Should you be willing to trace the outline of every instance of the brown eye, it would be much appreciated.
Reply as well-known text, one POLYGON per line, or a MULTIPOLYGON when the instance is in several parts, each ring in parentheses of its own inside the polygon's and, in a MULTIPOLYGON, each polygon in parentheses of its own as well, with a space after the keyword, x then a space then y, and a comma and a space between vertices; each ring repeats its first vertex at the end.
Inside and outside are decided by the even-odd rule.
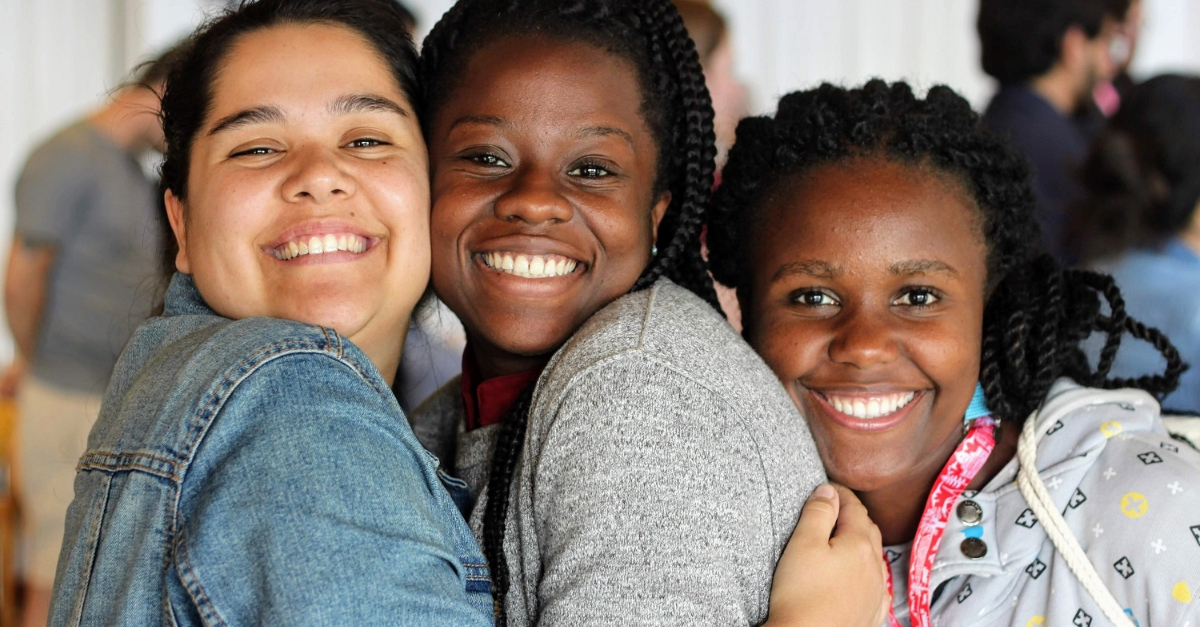
POLYGON ((835 306, 839 304, 835 298, 830 294, 821 290, 810 290, 796 291, 791 297, 793 302, 799 305, 807 307, 818 307, 835 306))
POLYGON ((468 160, 480 165, 491 167, 509 167, 509 164, 499 157, 490 153, 480 153, 482 154, 470 155, 466 157, 468 160))
POLYGON ((263 147, 253 147, 236 152, 231 155, 232 157, 251 156, 259 156, 268 155, 274 153, 275 151, 269 148, 263 147))
POLYGON ((586 178, 599 178, 611 175, 611 172, 600 164, 583 164, 569 171, 567 175, 574 176, 578 176, 586 178))
POLYGON ((898 298, 894 304, 898 305, 916 307, 927 307, 936 303, 941 299, 931 290, 918 288, 907 291, 898 298))
POLYGON ((383 145, 387 142, 372 138, 361 138, 350 141, 346 145, 347 147, 354 148, 369 148, 383 145))

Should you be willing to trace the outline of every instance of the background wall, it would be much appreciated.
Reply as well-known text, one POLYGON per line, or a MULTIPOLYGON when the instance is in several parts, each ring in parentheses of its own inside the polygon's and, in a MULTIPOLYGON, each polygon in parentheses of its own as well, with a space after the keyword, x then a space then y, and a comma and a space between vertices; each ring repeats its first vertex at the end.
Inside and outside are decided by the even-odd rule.
MULTIPOLYGON (((894 80, 904 78, 921 87, 943 82, 955 88, 981 107, 994 87, 978 68, 978 46, 974 28, 977 1, 971 0, 712 0, 731 22, 739 74, 747 84, 753 112, 770 111, 778 95, 827 80, 851 84, 876 76, 894 80)), ((12 187, 26 152, 54 129, 100 103, 134 65, 190 31, 208 13, 224 4, 226 0, 0 0, 0 153, 0 266, 7 258, 13 216, 12 187)), ((1134 66, 1135 76, 1147 76, 1169 70, 1200 72, 1200 3, 1195 0, 1144 0, 1145 25, 1134 66)), ((453 0, 404 0, 417 14, 422 35, 451 4, 453 0)), ((0 326, 0 365, 8 362, 13 348, 4 326, 0 326)))

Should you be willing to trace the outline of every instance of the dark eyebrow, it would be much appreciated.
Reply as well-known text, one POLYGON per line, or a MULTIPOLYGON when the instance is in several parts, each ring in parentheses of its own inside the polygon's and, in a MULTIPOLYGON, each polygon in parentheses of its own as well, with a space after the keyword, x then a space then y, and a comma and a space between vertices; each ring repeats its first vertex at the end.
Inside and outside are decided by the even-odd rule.
POLYGON ((825 279, 833 279, 843 274, 843 269, 825 262, 816 260, 800 260, 783 265, 775 274, 772 281, 778 281, 786 277, 794 275, 802 275, 825 279))
POLYGON ((508 122, 496 116, 480 115, 473 115, 471 116, 465 116, 456 120, 451 126, 449 130, 451 131, 461 125, 469 125, 473 124, 478 125, 492 126, 502 128, 510 128, 512 125, 508 122))
POLYGON ((627 132, 619 128, 604 126, 588 126, 580 129, 577 135, 581 138, 590 137, 600 137, 615 136, 621 139, 632 148, 634 144, 632 136, 627 132))
POLYGON ((954 268, 943 262, 935 260, 912 260, 894 263, 888 270, 894 275, 907 276, 920 274, 941 273, 956 276, 960 275, 954 268))
POLYGON ((341 115, 376 111, 391 112, 404 117, 409 117, 409 112, 401 106, 388 98, 371 94, 349 94, 338 97, 328 108, 331 113, 341 115))
POLYGON ((279 122, 283 120, 284 116, 281 110, 273 106, 261 106, 242 110, 219 120, 208 133, 209 136, 240 127, 252 124, 279 122))

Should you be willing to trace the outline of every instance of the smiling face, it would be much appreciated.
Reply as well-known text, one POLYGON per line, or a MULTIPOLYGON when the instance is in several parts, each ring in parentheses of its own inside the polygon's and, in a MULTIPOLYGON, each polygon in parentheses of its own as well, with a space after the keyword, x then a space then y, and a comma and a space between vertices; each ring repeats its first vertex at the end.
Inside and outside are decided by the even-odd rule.
POLYGON ((962 437, 962 417, 974 390, 979 371, 986 278, 986 252, 978 226, 979 212, 948 176, 880 159, 865 158, 821 168, 782 181, 764 202, 750 235, 749 266, 756 269, 742 302, 747 339, 775 371, 808 421, 830 478, 857 491, 907 492, 906 487, 924 494, 962 437))
POLYGON ((534 36, 503 38, 477 51, 433 119, 430 148, 433 171, 433 284, 438 295, 462 320, 484 377, 537 368, 595 312, 629 290, 649 262, 658 223, 671 198, 654 192, 657 146, 639 110, 641 90, 633 66, 597 47, 534 36))
POLYGON ((245 34, 227 53, 213 85, 211 107, 192 148, 185 201, 167 192, 168 215, 180 245, 176 266, 192 276, 207 304, 226 318, 268 316, 333 327, 363 349, 387 379, 393 377, 408 319, 427 283, 429 266, 427 157, 415 114, 385 62, 363 38, 347 28, 324 25, 286 25, 245 34))

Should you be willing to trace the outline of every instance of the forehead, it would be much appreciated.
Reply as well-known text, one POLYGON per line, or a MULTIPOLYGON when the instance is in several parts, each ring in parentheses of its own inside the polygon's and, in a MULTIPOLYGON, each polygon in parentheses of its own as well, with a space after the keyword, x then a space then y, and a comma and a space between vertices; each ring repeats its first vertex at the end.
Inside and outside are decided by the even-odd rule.
POLYGON ((981 214, 960 183, 949 175, 925 166, 903 164, 880 158, 860 158, 824 166, 784 178, 767 192, 753 230, 757 239, 765 244, 791 242, 790 249, 800 248, 841 256, 861 258, 869 254, 892 257, 933 258, 957 256, 966 260, 977 256, 980 266, 984 263, 985 251, 980 224, 981 214))
POLYGON ((578 124, 585 119, 591 124, 601 121, 645 132, 645 125, 641 111, 641 88, 634 66, 623 58, 589 43, 562 40, 542 35, 520 35, 499 38, 474 52, 435 117, 436 124, 452 123, 463 115, 494 116, 515 124, 526 122, 544 126, 549 123, 578 124))
POLYGON ((376 93, 392 98, 406 107, 410 106, 388 64, 367 39, 347 27, 325 24, 284 24, 252 32, 239 38, 223 57, 212 87, 212 111, 260 105, 265 101, 299 101, 335 97, 348 93, 376 93))

